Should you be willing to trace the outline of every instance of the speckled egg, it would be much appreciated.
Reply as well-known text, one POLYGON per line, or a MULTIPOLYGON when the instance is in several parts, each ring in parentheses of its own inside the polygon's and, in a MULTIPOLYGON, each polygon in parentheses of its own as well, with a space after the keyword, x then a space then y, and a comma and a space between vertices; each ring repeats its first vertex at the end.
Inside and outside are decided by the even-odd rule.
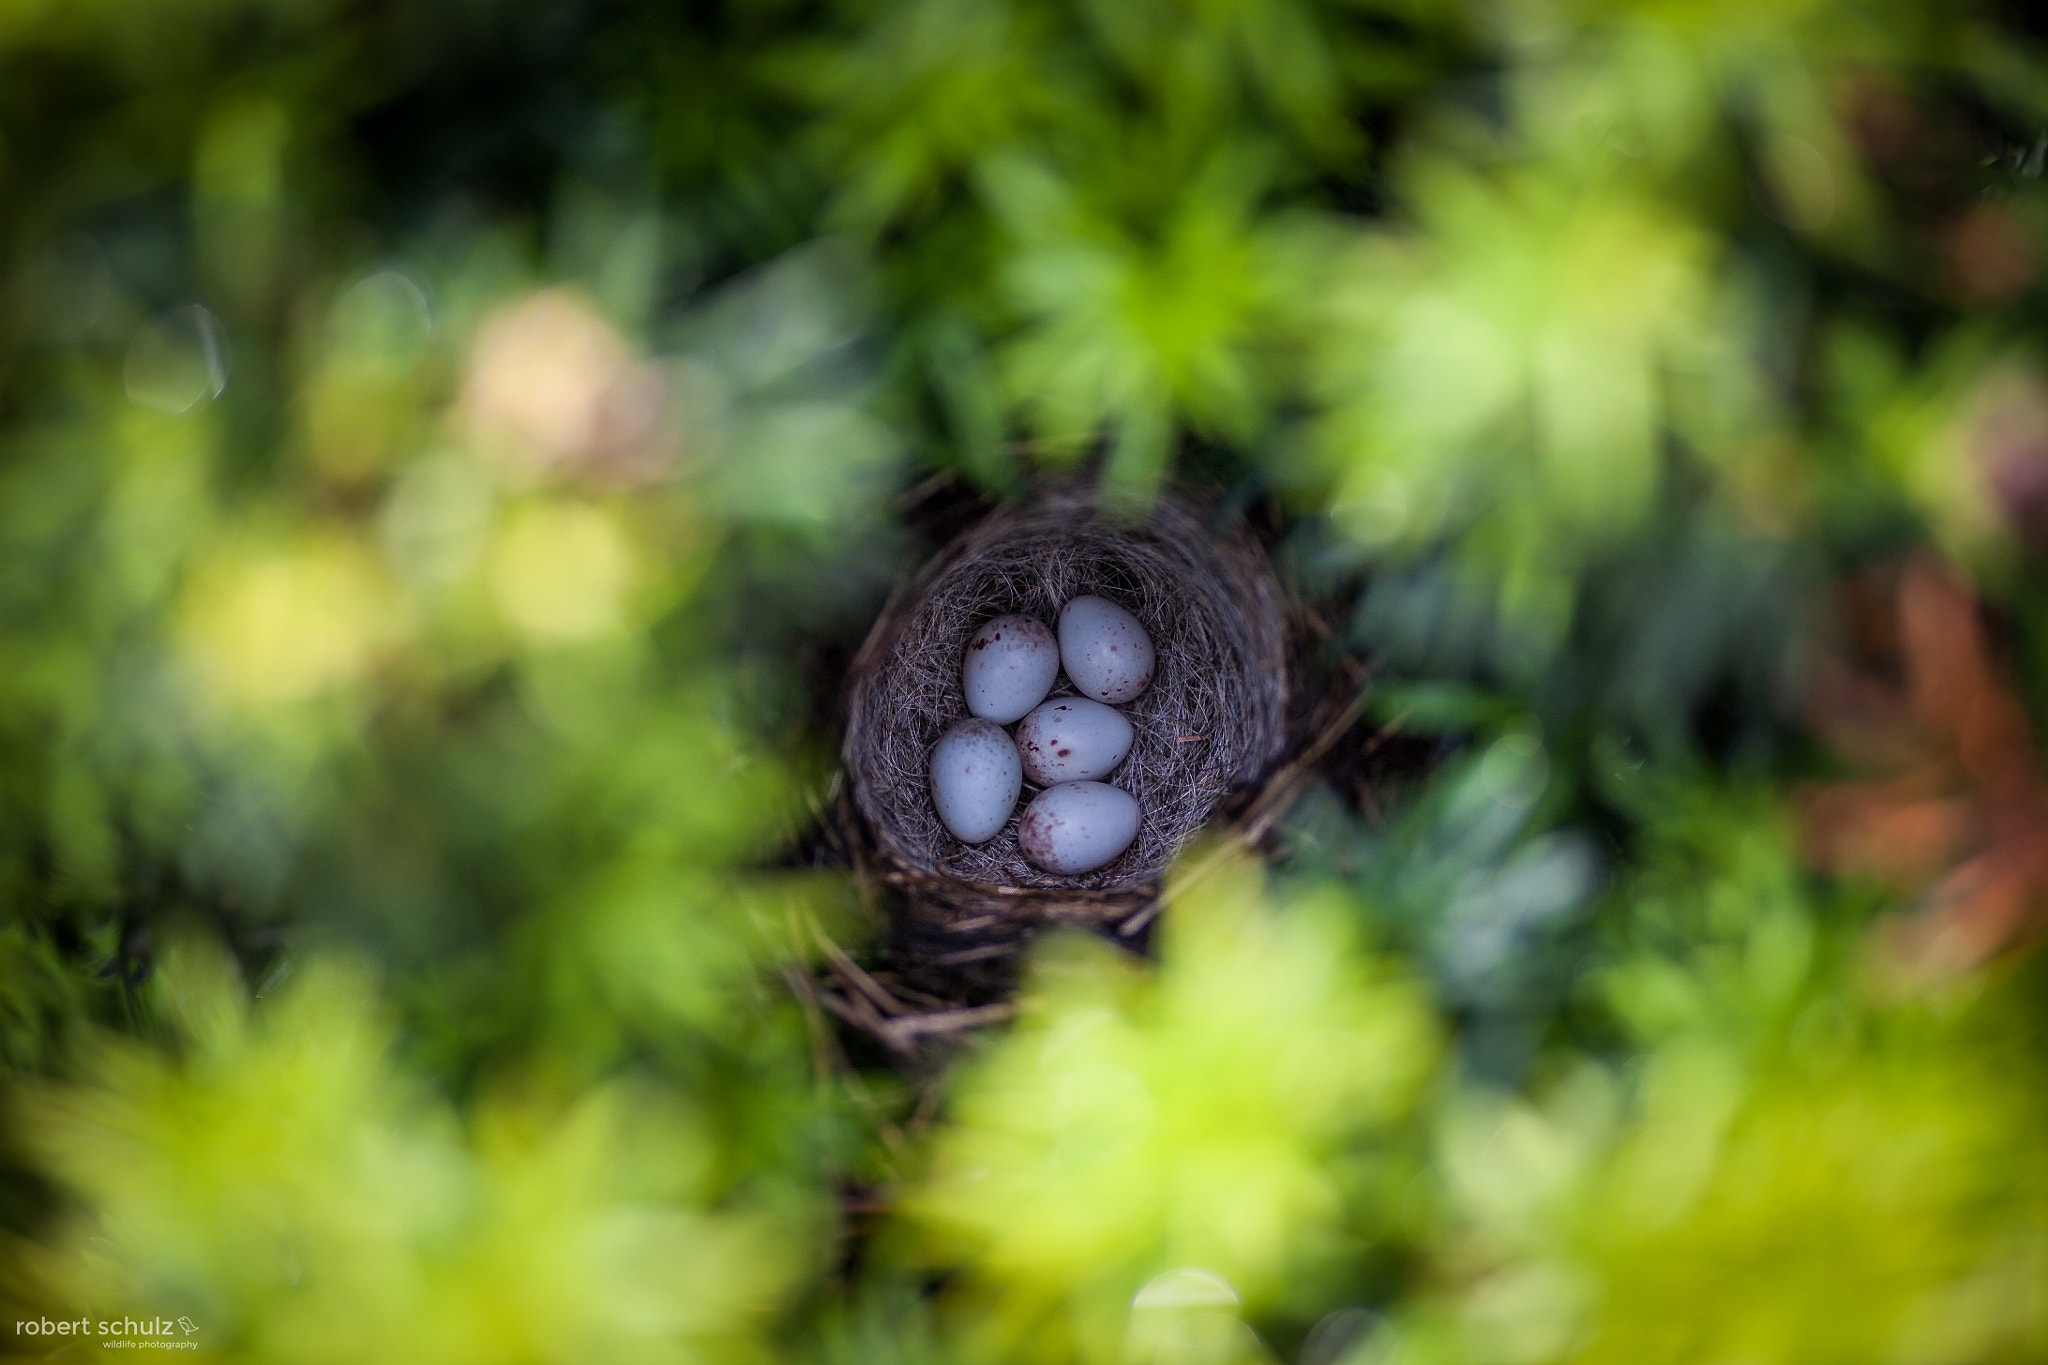
POLYGON ((1026 615, 1006 615, 987 622, 969 638, 964 657, 962 678, 968 710, 975 716, 1004 724, 1016 721, 1044 699, 1051 689, 1060 667, 1060 647, 1051 630, 1042 622, 1026 615))
POLYGON ((934 747, 930 768, 931 791, 937 812, 946 829, 963 842, 977 844, 987 841, 1003 828, 1018 799, 1023 778, 1019 754, 1009 735, 993 721, 976 718, 961 721, 950 728, 934 747))
POLYGON ((1105 777, 1122 762, 1132 747, 1134 732, 1130 721, 1118 710, 1090 699, 1069 697, 1044 702, 1027 715, 1018 726, 1014 736, 1026 776, 1037 785, 1050 786, 1066 782, 1089 781, 1105 777))
POLYGON ((1086 696, 1102 703, 1122 704, 1140 695, 1151 682, 1156 661, 1153 645, 1141 624, 1130 612, 1110 601, 1096 596, 1079 596, 1067 602, 1058 616, 1058 642, 1060 659, 1072 684, 1086 696))
POLYGON ((1139 826, 1139 806, 1133 797, 1119 789, 1100 782, 1086 781, 1060 784, 1044 790, 1028 805, 1020 824, 1019 843, 1027 859, 1048 872, 1069 875, 1092 871, 1112 861, 1132 843, 1139 826))

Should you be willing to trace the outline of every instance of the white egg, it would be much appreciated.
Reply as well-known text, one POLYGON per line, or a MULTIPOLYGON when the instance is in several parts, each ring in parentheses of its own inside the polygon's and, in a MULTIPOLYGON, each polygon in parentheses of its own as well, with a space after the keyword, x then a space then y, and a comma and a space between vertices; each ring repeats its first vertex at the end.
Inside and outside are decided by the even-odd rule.
POLYGON ((1022 615, 1006 615, 990 621, 975 631, 966 648, 962 676, 968 710, 975 716, 1004 724, 1016 721, 1043 700, 1052 687, 1060 666, 1060 649, 1051 630, 1037 619, 1022 615))
POLYGON ((1028 714, 1017 727, 1015 739, 1027 778, 1041 786, 1103 778, 1113 771, 1131 750, 1134 732, 1130 721, 1116 709, 1088 699, 1068 697, 1045 702, 1028 714))
POLYGON ((1152 679, 1155 663, 1154 648, 1144 628, 1132 614, 1116 604, 1096 596, 1081 596, 1068 601, 1058 616, 1059 655, 1069 679, 1080 692, 1096 701, 1114 704, 1128 702, 1143 692, 1152 679))
POLYGON ((1019 755, 1008 734, 994 722, 978 718, 961 721, 950 728, 933 749, 930 770, 932 796, 941 821, 961 841, 972 844, 985 842, 1003 828, 1020 795, 1022 776, 1019 755))
POLYGON ((1133 797, 1119 789, 1100 782, 1084 781, 1057 785, 1044 790, 1027 806, 1019 828, 1019 843, 1026 857, 1044 870, 1060 874, 1076 874, 1099 869, 1122 853, 1135 838, 1139 823, 1139 806, 1133 797))

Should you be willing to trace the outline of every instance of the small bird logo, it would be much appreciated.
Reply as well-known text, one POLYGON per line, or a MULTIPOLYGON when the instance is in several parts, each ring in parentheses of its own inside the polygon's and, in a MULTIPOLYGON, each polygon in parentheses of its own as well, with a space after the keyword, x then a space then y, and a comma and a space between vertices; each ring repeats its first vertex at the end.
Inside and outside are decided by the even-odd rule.
POLYGON ((189 1317, 181 1316, 178 1320, 178 1324, 186 1334, 189 1335, 197 1331, 197 1326, 189 1317))

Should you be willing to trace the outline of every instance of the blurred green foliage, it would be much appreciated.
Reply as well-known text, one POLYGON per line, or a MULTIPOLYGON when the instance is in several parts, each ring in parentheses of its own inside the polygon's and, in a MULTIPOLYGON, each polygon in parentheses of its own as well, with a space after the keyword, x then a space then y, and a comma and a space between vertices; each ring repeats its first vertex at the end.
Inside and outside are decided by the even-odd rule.
POLYGON ((1936 545, 1975 575, 2032 711, 2047 687, 2048 383, 2040 345, 2048 34, 2022 5, 1373 0, 933 0, 674 4, 13 1, 0 10, 0 1319, 9 1353, 83 1347, 22 1323, 186 1316, 202 1353, 243 1360, 604 1361, 1999 1362, 2048 1358, 2040 967, 2021 957, 1909 990, 1880 964, 1869 927, 1906 898, 1804 867, 1790 809, 1796 783, 1835 771, 1800 708, 1836 630, 1822 608, 1828 577, 1905 546, 1936 545), (1420 771, 1398 784, 1348 750, 1318 768, 1257 862, 1209 849, 1178 873, 1151 955, 1061 934, 1036 951, 1016 1019, 905 1077, 836 1035, 802 987, 827 940, 858 946, 880 927, 846 875, 803 855, 833 773, 835 686, 889 588, 926 548, 901 514, 932 475, 996 497, 1085 469, 1117 506, 1181 484, 1258 511, 1291 588, 1331 626, 1322 668, 1369 663, 1372 712, 1420 771))
POLYGON ((1146 979, 1095 943, 1065 942, 1041 955, 1031 1014, 964 1084, 910 1217, 934 1229, 939 1264, 966 1260, 979 1282, 967 1294, 986 1297, 972 1354, 1116 1359, 1126 1332, 1152 1330, 1129 1318, 1133 1305, 1160 1315, 1280 1303, 1312 1308, 1316 1291, 1373 1230, 1351 1225, 1395 1191, 1406 1154, 1392 1154, 1388 1131, 1407 1113, 1438 1052, 1432 1022, 1415 989, 1360 953, 1341 900, 1329 895, 1280 908, 1265 903, 1256 868, 1241 864, 1205 872, 1193 889, 1177 884, 1157 977, 1146 979))

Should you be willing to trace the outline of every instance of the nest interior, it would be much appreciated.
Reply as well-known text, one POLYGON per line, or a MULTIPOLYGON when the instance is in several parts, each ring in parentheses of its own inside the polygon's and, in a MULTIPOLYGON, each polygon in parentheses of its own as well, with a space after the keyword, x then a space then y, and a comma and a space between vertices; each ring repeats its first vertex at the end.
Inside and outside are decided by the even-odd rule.
MULTIPOLYGON (((1057 900, 1150 885, 1232 789, 1255 779, 1282 747, 1286 696, 1284 627, 1278 593, 1256 549, 1243 539, 1210 536, 1184 505, 1163 501, 1140 523, 1096 518, 1085 499, 1062 497, 1026 510, 994 513, 939 557, 886 609, 856 661, 850 694, 845 754, 857 805, 882 852, 909 878, 967 908, 987 894, 1015 909, 1019 899, 1057 900), (1131 847, 1104 868, 1075 877, 1050 874, 1024 860, 1015 837, 1024 799, 1001 833, 980 846, 962 844, 943 829, 929 795, 928 766, 932 747, 948 727, 968 715, 960 677, 965 644, 976 627, 997 616, 1023 612, 1052 625, 1065 602, 1082 594, 1100 595, 1130 610, 1146 628, 1158 654, 1154 680, 1145 693, 1122 708, 1136 731, 1131 754, 1108 780, 1137 798, 1141 829, 1131 847)), ((1075 694, 1063 673, 1051 696, 1075 694)))

